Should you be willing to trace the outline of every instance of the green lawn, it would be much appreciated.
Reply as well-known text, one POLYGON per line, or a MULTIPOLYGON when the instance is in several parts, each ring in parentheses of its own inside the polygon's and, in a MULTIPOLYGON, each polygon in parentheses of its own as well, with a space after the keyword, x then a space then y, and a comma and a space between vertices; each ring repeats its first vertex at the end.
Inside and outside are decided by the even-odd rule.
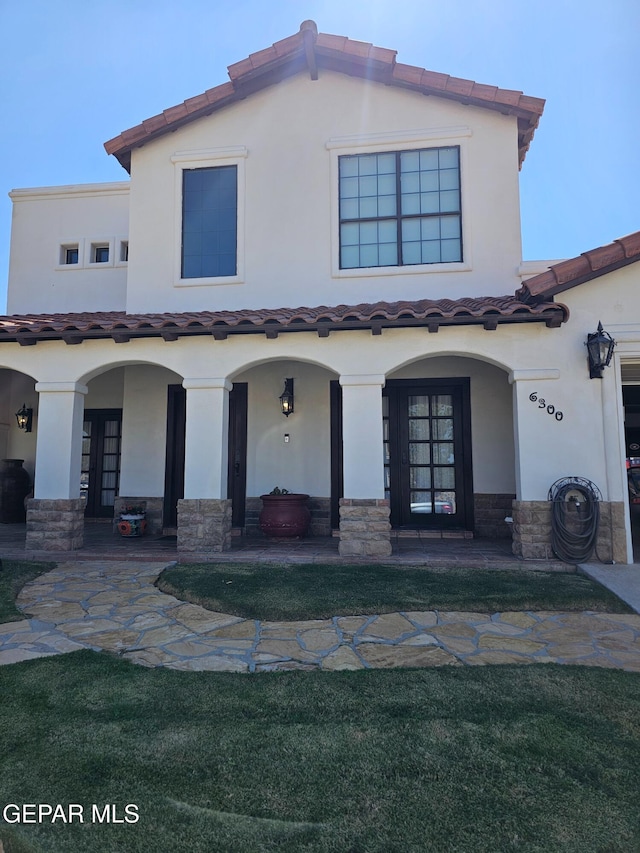
POLYGON ((498 851, 609 853, 640 850, 640 675, 618 671, 552 665, 241 675, 146 669, 109 655, 87 651, 0 667, 0 804, 82 804, 86 823, 0 826, 6 853, 148 853, 155 850, 194 853, 277 851, 281 853, 494 853, 498 851), (113 803, 122 821, 126 804, 137 805, 139 823, 112 825, 91 823, 91 805, 113 803))
POLYGON ((39 575, 54 568, 55 563, 39 563, 24 561, 7 560, 3 559, 0 571, 0 624, 25 619, 24 615, 15 606, 15 598, 25 584, 39 575))
POLYGON ((305 564, 248 564, 206 563, 179 565, 165 570, 156 584, 161 590, 213 610, 249 618, 268 620, 285 620, 326 618, 337 615, 369 614, 411 610, 464 610, 496 612, 510 610, 588 610, 631 613, 630 608, 611 593, 589 579, 578 574, 466 569, 429 570, 421 567, 379 565, 305 564))

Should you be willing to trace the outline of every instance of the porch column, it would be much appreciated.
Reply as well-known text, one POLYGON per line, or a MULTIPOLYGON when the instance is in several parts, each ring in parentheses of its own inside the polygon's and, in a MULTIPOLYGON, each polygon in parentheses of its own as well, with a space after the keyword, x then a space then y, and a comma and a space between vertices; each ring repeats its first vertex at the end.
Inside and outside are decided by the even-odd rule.
POLYGON ((207 559, 211 555, 231 547, 231 501, 227 498, 229 393, 233 385, 225 378, 207 379, 184 379, 183 386, 186 390, 185 479, 184 484, 184 499, 178 501, 178 554, 193 559, 207 559))
POLYGON ((389 502, 384 497, 382 393, 385 380, 384 374, 366 375, 343 375, 339 378, 342 389, 344 499, 340 499, 340 534, 339 553, 344 556, 389 556, 391 552, 389 512, 389 502))
POLYGON ((34 386, 39 395, 36 449, 34 499, 28 500, 26 550, 66 551, 78 549, 83 545, 84 501, 80 499, 80 482, 84 401, 87 387, 75 382, 40 382, 34 386))
POLYGON ((562 445, 555 430, 564 429, 564 425, 546 412, 546 408, 540 409, 540 401, 557 401, 553 380, 558 380, 561 371, 554 369, 523 369, 512 371, 508 380, 513 386, 513 407, 515 450, 516 499, 513 504, 513 553, 525 559, 554 559, 551 543, 551 505, 547 498, 549 488, 565 468, 553 457, 562 445))

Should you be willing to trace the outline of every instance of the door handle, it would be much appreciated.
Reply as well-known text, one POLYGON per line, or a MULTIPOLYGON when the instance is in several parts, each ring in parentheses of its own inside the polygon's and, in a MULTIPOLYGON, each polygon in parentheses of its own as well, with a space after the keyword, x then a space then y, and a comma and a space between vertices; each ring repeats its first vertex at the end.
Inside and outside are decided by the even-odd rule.
POLYGON ((234 465, 234 467, 235 475, 238 476, 240 472, 240 464, 237 460, 234 465))
POLYGON ((408 456, 406 451, 403 451, 401 457, 401 463, 404 465, 408 464, 408 456))

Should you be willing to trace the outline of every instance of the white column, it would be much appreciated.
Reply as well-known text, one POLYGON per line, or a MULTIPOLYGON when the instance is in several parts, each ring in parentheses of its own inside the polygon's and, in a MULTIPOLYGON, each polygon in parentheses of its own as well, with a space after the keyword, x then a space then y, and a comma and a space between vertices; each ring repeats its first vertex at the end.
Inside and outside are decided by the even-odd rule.
POLYGON ((514 420, 516 499, 520 501, 546 500, 549 488, 555 480, 564 474, 563 457, 566 458, 566 430, 570 419, 560 422, 546 412, 546 401, 553 400, 557 409, 561 409, 561 402, 554 393, 555 387, 552 381, 559 379, 560 371, 556 369, 524 369, 512 371, 508 380, 513 386, 513 416, 514 420), (540 409, 540 400, 545 400, 544 413, 540 409), (536 402, 531 399, 531 394, 536 395, 536 402))
POLYGON ((234 387, 226 378, 212 378, 210 379, 184 379, 183 386, 186 390, 185 480, 184 485, 184 499, 227 499, 229 391, 234 387))
POLYGON ((372 375, 341 375, 340 382, 342 390, 343 456, 344 497, 352 499, 384 499, 382 392, 386 379, 381 373, 372 375))
POLYGON ((34 498, 39 499, 68 499, 80 497, 80 485, 84 404, 87 387, 77 382, 39 382, 34 386, 39 395, 37 431, 34 498))

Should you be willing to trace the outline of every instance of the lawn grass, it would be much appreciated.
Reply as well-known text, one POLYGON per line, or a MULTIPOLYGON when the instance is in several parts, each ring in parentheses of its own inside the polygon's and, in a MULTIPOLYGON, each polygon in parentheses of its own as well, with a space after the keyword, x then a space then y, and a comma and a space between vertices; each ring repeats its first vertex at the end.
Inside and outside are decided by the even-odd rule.
POLYGON ((308 564, 207 563, 179 565, 166 569, 156 584, 163 591, 212 610, 260 620, 287 620, 328 618, 333 616, 436 609, 493 612, 513 610, 550 610, 632 612, 630 608, 612 593, 584 576, 566 573, 465 569, 429 570, 423 567, 376 565, 308 564))
POLYGON ((0 825, 6 853, 146 853, 167 850, 192 853, 237 853, 278 850, 283 853, 494 853, 498 851, 609 853, 640 850, 640 826, 637 798, 640 787, 640 675, 621 671, 548 665, 320 673, 237 674, 184 672, 140 667, 104 653, 85 651, 0 667, 0 803, 82 804, 85 824, 0 825), (127 803, 138 806, 139 823, 115 825, 91 823, 91 804, 115 803, 121 820, 127 803))
POLYGON ((39 575, 54 568, 55 563, 43 563, 3 559, 0 569, 0 624, 25 619, 24 614, 19 611, 15 605, 15 600, 19 592, 25 584, 39 575))

